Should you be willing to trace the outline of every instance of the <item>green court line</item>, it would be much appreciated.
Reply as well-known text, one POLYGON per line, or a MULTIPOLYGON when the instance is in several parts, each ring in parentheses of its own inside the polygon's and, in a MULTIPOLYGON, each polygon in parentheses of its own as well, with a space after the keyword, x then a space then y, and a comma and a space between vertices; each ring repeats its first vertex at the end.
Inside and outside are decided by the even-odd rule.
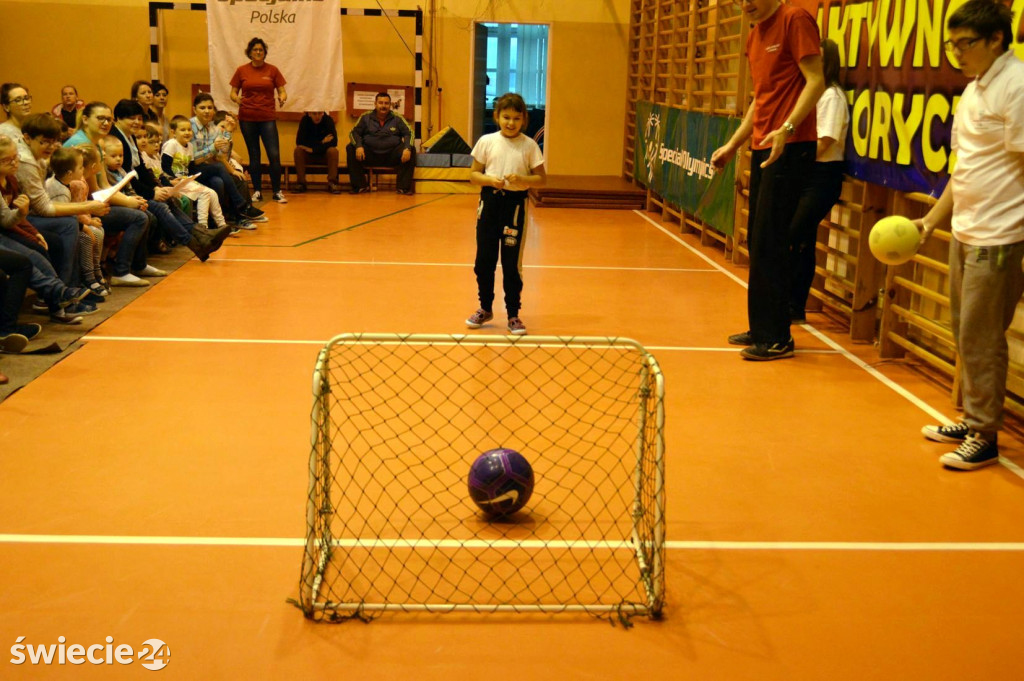
MULTIPOLYGON (((247 244, 241 243, 236 245, 239 247, 260 248, 294 248, 306 245, 319 240, 325 239, 338 234, 353 230, 359 227, 411 210, 418 208, 449 197, 456 194, 445 194, 430 200, 380 216, 372 218, 363 222, 343 228, 291 245, 253 244, 247 244)), ((236 244, 229 244, 234 247, 236 244)))

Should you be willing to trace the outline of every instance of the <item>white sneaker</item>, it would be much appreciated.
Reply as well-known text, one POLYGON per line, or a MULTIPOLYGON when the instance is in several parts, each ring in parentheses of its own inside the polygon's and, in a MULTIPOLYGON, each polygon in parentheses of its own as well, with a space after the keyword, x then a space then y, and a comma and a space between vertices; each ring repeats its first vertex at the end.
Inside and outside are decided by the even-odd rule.
POLYGON ((278 191, 273 193, 273 199, 277 202, 281 204, 286 204, 288 202, 284 195, 282 191, 278 191))
POLYGON ((165 277, 168 273, 151 265, 147 264, 146 269, 134 271, 133 274, 139 277, 165 277))
POLYGON ((148 281, 130 273, 123 276, 112 276, 110 282, 112 286, 143 287, 150 285, 148 281))
POLYGON ((261 191, 257 191, 252 194, 251 199, 252 203, 262 202, 263 200, 261 191))

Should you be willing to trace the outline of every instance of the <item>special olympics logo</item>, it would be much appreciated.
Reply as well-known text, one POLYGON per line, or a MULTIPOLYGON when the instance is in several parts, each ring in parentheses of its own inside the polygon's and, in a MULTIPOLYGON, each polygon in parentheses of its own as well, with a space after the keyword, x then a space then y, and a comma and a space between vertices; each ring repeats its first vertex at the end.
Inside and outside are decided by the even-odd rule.
POLYGON ((648 117, 645 124, 644 133, 645 146, 644 147, 644 158, 647 171, 647 184, 649 185, 653 182, 653 178, 655 163, 659 158, 659 152, 661 136, 660 131, 660 115, 656 114, 652 112, 648 117))

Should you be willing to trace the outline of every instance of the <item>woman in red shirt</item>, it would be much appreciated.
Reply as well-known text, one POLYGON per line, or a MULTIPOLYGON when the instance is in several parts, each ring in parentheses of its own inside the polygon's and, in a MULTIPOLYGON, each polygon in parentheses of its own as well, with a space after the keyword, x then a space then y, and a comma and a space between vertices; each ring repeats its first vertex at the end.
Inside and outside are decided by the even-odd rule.
POLYGON ((279 138, 276 122, 275 91, 279 103, 283 106, 287 100, 284 77, 278 69, 265 61, 268 49, 264 41, 257 37, 249 41, 245 53, 251 63, 239 65, 230 81, 232 100, 239 105, 239 123, 248 150, 250 174, 254 189, 252 202, 262 201, 261 153, 260 144, 261 138, 267 153, 274 201, 287 203, 281 188, 281 167, 279 138))

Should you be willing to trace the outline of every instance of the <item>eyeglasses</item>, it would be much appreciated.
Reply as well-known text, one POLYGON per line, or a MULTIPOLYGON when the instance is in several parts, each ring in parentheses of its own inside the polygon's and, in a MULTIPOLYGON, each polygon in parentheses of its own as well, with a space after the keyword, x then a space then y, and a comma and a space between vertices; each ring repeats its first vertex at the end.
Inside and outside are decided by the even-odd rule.
POLYGON ((942 43, 946 51, 952 53, 954 52, 963 53, 970 49, 978 42, 982 40, 981 36, 973 38, 962 38, 956 41, 947 40, 942 43))
POLYGON ((4 158, 0 158, 0 164, 7 166, 14 166, 18 164, 20 160, 19 156, 16 154, 4 158))
POLYGON ((20 97, 12 98, 10 101, 11 104, 18 105, 29 103, 33 100, 31 95, 26 95, 20 97))

